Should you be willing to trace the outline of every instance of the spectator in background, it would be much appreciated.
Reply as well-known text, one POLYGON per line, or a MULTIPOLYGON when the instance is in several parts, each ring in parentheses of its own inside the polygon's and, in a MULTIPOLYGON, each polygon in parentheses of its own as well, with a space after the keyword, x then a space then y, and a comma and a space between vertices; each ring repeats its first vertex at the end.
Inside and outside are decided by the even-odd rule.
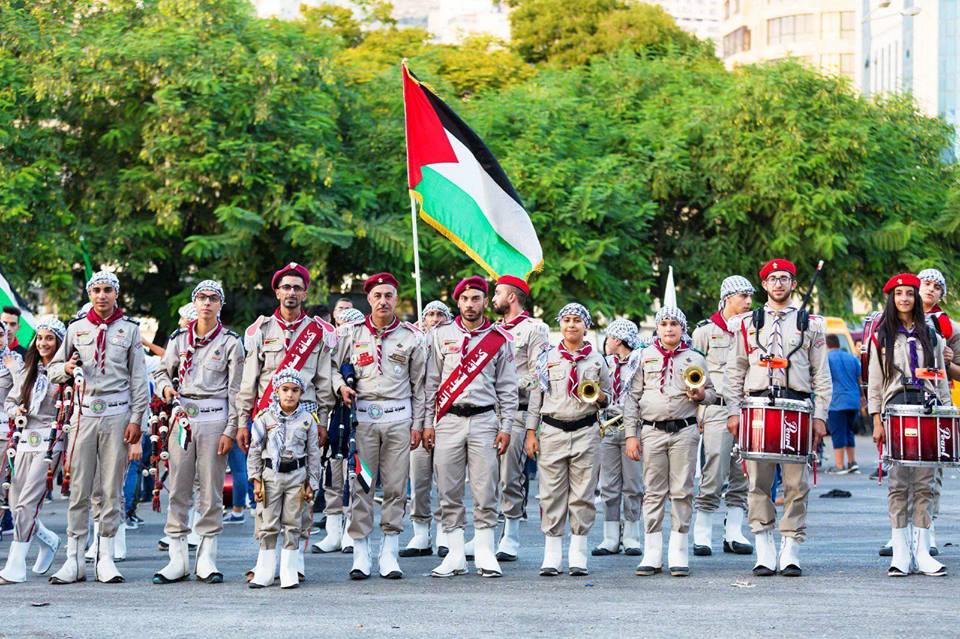
POLYGON ((309 316, 318 317, 328 323, 332 323, 330 307, 325 304, 319 304, 313 306, 307 307, 306 311, 309 316))
POLYGON ((341 324, 336 320, 341 311, 355 307, 352 300, 346 297, 337 298, 333 311, 331 315, 335 326, 339 326, 341 324))
POLYGON ((860 473, 855 457, 855 428, 861 404, 860 382, 861 368, 859 359, 841 349, 838 336, 830 333, 825 337, 828 348, 828 364, 830 368, 833 385, 833 394, 828 415, 828 428, 832 438, 835 456, 835 466, 827 471, 833 474, 860 473), (845 454, 847 463, 843 464, 845 454))
POLYGON ((0 320, 10 336, 10 342, 7 346, 9 350, 17 352, 21 357, 25 356, 26 350, 17 340, 16 335, 20 327, 21 310, 15 306, 4 306, 0 315, 0 320))

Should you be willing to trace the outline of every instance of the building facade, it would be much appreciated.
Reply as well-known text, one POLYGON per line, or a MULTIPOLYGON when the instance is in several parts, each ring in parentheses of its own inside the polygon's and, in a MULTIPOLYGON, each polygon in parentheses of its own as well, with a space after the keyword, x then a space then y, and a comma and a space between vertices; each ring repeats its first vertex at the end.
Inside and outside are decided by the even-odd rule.
POLYGON ((718 52, 728 68, 757 62, 796 58, 825 73, 855 78, 856 54, 857 47, 856 30, 857 0, 723 0, 718 52))
POLYGON ((660 5, 666 12, 672 16, 680 28, 703 39, 719 42, 720 29, 723 0, 644 0, 648 3, 660 5))

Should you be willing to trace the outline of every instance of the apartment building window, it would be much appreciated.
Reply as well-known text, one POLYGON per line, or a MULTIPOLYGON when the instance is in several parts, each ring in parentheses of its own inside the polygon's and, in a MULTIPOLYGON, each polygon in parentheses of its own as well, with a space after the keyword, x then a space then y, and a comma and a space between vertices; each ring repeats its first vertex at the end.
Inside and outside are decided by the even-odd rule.
POLYGON ((800 14, 770 19, 767 21, 768 27, 768 44, 773 45, 811 40, 815 37, 817 27, 815 14, 800 14))
POLYGON ((738 14, 740 10, 740 0, 724 0, 723 7, 724 19, 728 19, 732 16, 738 14))
POLYGON ((746 27, 741 27, 723 37, 723 57, 726 58, 741 52, 749 51, 751 47, 751 35, 750 30, 746 27))

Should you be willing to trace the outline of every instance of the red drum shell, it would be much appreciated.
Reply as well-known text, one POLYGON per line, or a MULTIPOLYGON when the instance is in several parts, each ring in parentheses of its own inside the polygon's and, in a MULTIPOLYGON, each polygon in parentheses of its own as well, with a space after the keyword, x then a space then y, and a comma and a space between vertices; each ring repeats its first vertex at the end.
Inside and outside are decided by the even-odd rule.
POLYGON ((935 406, 930 414, 925 413, 922 406, 914 405, 890 405, 885 408, 884 415, 885 442, 884 447, 884 461, 910 466, 921 466, 960 465, 960 411, 953 407, 935 406))
POLYGON ((772 403, 770 399, 765 397, 750 397, 745 399, 741 412, 741 421, 738 440, 741 456, 746 459, 761 461, 773 461, 787 463, 806 463, 812 451, 813 437, 810 402, 797 400, 777 399, 772 403))

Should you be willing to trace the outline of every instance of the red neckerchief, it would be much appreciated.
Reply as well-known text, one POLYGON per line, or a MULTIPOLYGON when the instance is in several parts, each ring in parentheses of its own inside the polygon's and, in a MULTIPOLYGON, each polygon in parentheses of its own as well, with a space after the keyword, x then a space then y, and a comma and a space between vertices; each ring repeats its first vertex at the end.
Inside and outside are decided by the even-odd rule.
POLYGON ((119 307, 115 307, 114 311, 106 320, 100 317, 92 307, 86 315, 87 320, 97 327, 96 346, 94 361, 94 365, 101 373, 105 373, 105 369, 107 338, 107 328, 113 323, 123 318, 123 312, 119 307))
POLYGON ((940 330, 940 334, 946 339, 950 339, 953 335, 953 326, 948 314, 943 311, 939 305, 934 305, 929 313, 926 313, 927 316, 932 316, 938 324, 940 330))
POLYGON ((571 367, 567 382, 567 389, 568 397, 575 397, 579 399, 578 386, 579 382, 576 363, 587 357, 592 351, 592 346, 588 341, 578 350, 574 353, 569 352, 561 339, 558 345, 558 351, 563 359, 571 362, 571 367))
POLYGON ((461 348, 461 360, 467 356, 467 347, 471 338, 482 334, 488 330, 493 325, 488 319, 484 317, 482 323, 478 328, 471 330, 463 326, 462 321, 462 317, 458 315, 453 322, 461 331, 465 333, 461 348))
POLYGON ((668 370, 672 372, 673 365, 672 362, 673 358, 688 348, 686 344, 681 340, 680 344, 673 350, 666 350, 661 346, 660 339, 656 338, 653 343, 654 346, 663 358, 663 362, 660 373, 659 388, 661 395, 664 391, 668 370))
POLYGON ((380 330, 373 324, 371 316, 367 315, 364 320, 364 324, 375 340, 376 348, 376 355, 377 371, 378 375, 382 374, 382 344, 386 337, 398 328, 401 323, 398 317, 395 316, 392 322, 386 327, 380 330))
POLYGON ((20 346, 17 338, 16 336, 12 336, 9 341, 7 345, 7 348, 12 351, 13 350, 20 346))
POLYGON ((621 372, 622 366, 628 362, 629 358, 621 360, 617 355, 613 355, 614 363, 614 371, 612 384, 613 396, 614 394, 613 401, 614 404, 618 403, 622 391, 621 372))
POLYGON ((215 327, 206 336, 198 337, 196 333, 196 328, 197 320, 193 320, 188 325, 186 330, 188 334, 187 347, 182 356, 182 361, 178 371, 179 387, 182 389, 187 378, 192 368, 193 358, 196 351, 212 342, 222 330, 222 324, 218 321, 215 327))
POLYGON ((726 321, 722 314, 718 311, 713 314, 710 318, 711 323, 712 322, 722 330, 727 333, 732 335, 733 333, 729 329, 726 321))
POLYGON ((530 318, 529 314, 524 310, 520 315, 509 321, 500 321, 501 327, 508 331, 512 331, 513 329, 524 321, 530 318))
POLYGON ((285 345, 285 349, 289 349, 290 340, 295 332, 300 326, 303 320, 307 318, 306 312, 302 309, 297 319, 290 323, 288 323, 282 318, 279 307, 274 311, 273 315, 284 332, 285 345))

